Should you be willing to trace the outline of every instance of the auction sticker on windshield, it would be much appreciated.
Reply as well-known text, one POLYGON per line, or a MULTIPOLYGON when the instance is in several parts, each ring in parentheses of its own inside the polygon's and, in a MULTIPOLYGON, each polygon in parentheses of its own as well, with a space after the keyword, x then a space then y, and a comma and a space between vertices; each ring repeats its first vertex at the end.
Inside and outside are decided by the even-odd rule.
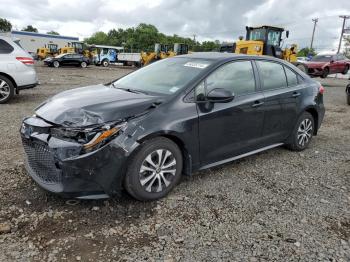
POLYGON ((185 64, 183 65, 187 67, 192 67, 202 69, 206 68, 208 65, 209 64, 197 63, 192 62, 188 62, 185 64))

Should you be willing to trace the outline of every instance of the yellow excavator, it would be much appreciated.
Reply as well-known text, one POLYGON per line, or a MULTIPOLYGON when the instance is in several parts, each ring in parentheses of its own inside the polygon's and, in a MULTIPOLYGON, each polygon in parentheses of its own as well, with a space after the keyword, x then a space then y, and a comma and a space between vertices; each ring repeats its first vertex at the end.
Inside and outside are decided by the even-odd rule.
POLYGON ((174 47, 171 51, 169 45, 162 44, 156 43, 153 52, 141 52, 141 62, 143 66, 144 66, 153 62, 159 60, 166 58, 171 57, 178 55, 187 54, 188 52, 188 45, 186 44, 180 43, 176 43, 175 42, 174 47))
POLYGON ((58 45, 56 44, 48 44, 41 48, 38 48, 37 50, 37 54, 39 59, 42 60, 48 57, 54 56, 58 54, 59 53, 58 49, 58 45))
POLYGON ((239 54, 258 55, 267 55, 276 57, 290 62, 297 65, 297 44, 292 44, 290 48, 286 48, 282 49, 281 45, 282 39, 282 33, 285 31, 286 38, 290 37, 289 36, 289 31, 286 31, 283 28, 265 25, 260 27, 246 27, 246 37, 245 41, 241 36, 238 41, 234 43, 228 44, 223 44, 220 48, 220 52, 231 52, 239 54))

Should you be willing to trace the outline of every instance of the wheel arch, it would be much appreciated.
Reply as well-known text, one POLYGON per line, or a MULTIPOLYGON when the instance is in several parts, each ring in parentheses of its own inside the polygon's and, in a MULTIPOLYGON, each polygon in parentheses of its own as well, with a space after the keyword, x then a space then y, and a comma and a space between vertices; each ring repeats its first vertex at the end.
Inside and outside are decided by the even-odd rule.
POLYGON ((16 90, 17 88, 17 84, 13 77, 12 77, 9 75, 5 73, 1 72, 0 71, 0 75, 1 75, 9 79, 13 84, 15 88, 16 90))
POLYGON ((319 123, 319 118, 318 113, 316 109, 314 107, 310 106, 311 107, 307 107, 304 111, 304 112, 308 112, 309 113, 313 116, 316 129, 315 127, 314 129, 314 135, 317 135, 319 123))
POLYGON ((156 133, 150 134, 146 136, 137 141, 141 144, 146 141, 155 138, 160 137, 164 137, 170 140, 176 144, 179 148, 182 154, 183 160, 183 174, 189 177, 192 173, 192 157, 188 150, 187 150, 186 146, 184 142, 179 136, 174 133, 162 132, 158 132, 156 133))

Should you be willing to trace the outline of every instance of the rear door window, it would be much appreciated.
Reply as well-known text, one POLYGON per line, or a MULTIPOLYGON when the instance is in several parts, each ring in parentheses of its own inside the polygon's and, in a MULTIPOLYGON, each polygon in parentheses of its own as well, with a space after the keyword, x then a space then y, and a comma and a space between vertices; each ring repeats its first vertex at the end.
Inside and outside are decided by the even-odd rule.
POLYGON ((272 90, 277 89, 284 88, 288 86, 287 83, 286 75, 284 69, 282 65, 278 63, 266 61, 256 61, 257 64, 259 69, 260 76, 264 90, 272 90))
POLYGON ((12 46, 5 41, 1 39, 0 40, 0 54, 7 54, 11 53, 14 49, 12 46))
POLYGON ((284 67, 287 78, 288 87, 292 87, 298 85, 298 78, 296 74, 292 70, 285 66, 286 67, 284 67))

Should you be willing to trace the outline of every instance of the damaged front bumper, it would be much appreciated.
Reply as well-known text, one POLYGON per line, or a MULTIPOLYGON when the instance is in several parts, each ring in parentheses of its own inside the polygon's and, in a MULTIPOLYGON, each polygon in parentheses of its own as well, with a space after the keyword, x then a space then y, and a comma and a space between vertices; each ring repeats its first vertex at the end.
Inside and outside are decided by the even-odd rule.
POLYGON ((66 197, 89 198, 97 198, 106 197, 120 193, 122 188, 122 182, 125 172, 127 159, 130 151, 126 149, 131 147, 128 143, 136 144, 123 136, 117 137, 102 147, 92 152, 81 154, 81 144, 57 138, 50 135, 50 131, 52 125, 37 117, 32 117, 24 120, 21 130, 21 136, 26 155, 26 169, 30 176, 43 188, 49 191, 66 197))

